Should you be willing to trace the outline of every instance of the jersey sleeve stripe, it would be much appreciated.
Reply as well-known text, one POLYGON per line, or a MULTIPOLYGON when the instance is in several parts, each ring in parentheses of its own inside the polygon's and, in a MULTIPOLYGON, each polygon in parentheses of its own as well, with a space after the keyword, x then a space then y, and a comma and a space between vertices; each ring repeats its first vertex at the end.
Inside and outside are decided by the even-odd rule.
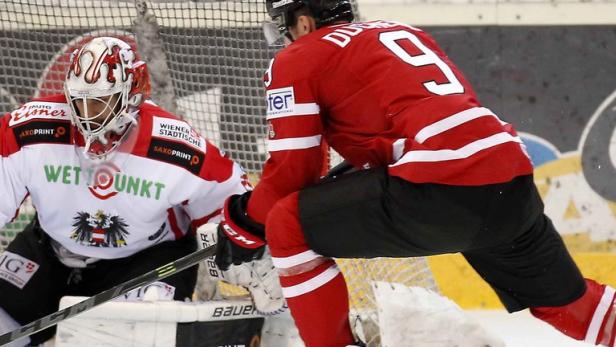
POLYGON ((389 166, 393 167, 411 162, 436 162, 459 159, 463 159, 471 156, 482 150, 496 146, 508 142, 513 142, 522 143, 521 139, 517 136, 513 136, 506 132, 502 132, 470 143, 456 150, 447 149, 439 150, 411 150, 404 154, 400 160, 389 166))
POLYGON ((394 161, 395 161, 399 160, 402 156, 404 152, 404 148, 406 140, 406 138, 400 138, 395 141, 392 145, 392 157, 394 161))
POLYGON ((496 115, 490 110, 484 107, 474 107, 457 113, 440 120, 423 128, 415 135, 415 139, 418 143, 422 143, 431 137, 435 136, 457 126, 483 116, 490 116, 494 117, 500 121, 496 115))
POLYGON ((296 285, 288 287, 282 287, 283 295, 287 298, 295 297, 312 291, 322 286, 335 278, 341 272, 336 265, 333 265, 318 275, 306 281, 296 285))
POLYGON ((593 344, 598 343, 597 339, 602 323, 611 303, 615 293, 614 289, 608 286, 604 289, 604 292, 592 318, 588 329, 584 341, 593 344))
POLYGON ((173 232, 176 240, 182 238, 183 234, 178 225, 175 213, 172 207, 167 210, 168 214, 168 220, 170 224, 170 228, 173 232))
POLYGON ((221 214, 222 210, 223 209, 216 209, 215 211, 203 217, 196 219, 191 222, 191 226, 195 228, 197 228, 205 224, 210 220, 215 217, 221 214))
POLYGON ((286 257, 272 257, 272 261, 275 267, 281 269, 290 268, 294 266, 306 263, 317 258, 322 257, 322 256, 315 252, 311 250, 306 251, 292 256, 286 257))
POLYGON ((292 110, 286 111, 288 112, 272 113, 268 112, 266 118, 268 120, 279 118, 312 115, 317 116, 320 112, 320 108, 318 104, 314 103, 298 103, 293 106, 292 110))
POLYGON ((320 146, 321 142, 321 135, 314 135, 316 136, 300 137, 288 138, 284 139, 272 140, 268 140, 268 150, 271 152, 287 150, 292 150, 303 149, 320 146))

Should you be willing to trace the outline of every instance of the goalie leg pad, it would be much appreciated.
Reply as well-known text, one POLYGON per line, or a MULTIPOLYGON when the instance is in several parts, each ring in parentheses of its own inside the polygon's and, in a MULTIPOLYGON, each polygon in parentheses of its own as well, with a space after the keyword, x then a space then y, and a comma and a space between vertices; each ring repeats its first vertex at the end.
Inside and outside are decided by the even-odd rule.
MULTIPOLYGON (((4 309, 0 308, 0 335, 10 332, 22 326, 10 316, 4 309)), ((20 347, 29 345, 31 337, 27 336, 10 343, 5 346, 10 347, 20 347)))
POLYGON ((590 279, 586 279, 587 289, 583 296, 571 303, 563 306, 553 307, 534 307, 530 309, 531 313, 536 317, 548 323, 563 333, 575 339, 584 341, 591 344, 611 347, 615 346, 616 330, 616 305, 615 301, 616 297, 614 288, 600 284, 590 279))
POLYGON ((354 341, 348 318, 349 308, 347 287, 343 276, 336 264, 332 259, 324 257, 311 250, 306 241, 299 221, 298 210, 298 193, 293 193, 277 203, 270 212, 266 224, 266 237, 274 260, 274 264, 279 270, 282 291, 286 299, 300 334, 307 347, 338 347, 350 345, 354 341))

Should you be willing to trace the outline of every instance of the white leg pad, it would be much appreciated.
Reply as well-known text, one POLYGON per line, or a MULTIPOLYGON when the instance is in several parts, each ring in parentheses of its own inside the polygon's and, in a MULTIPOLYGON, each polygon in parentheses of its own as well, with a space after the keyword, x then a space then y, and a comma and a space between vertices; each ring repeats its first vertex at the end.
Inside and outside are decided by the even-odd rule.
MULTIPOLYGON (((4 309, 0 308, 0 335, 3 334, 8 333, 22 326, 12 318, 4 309)), ((31 342, 29 337, 24 337, 4 346, 8 347, 22 347, 27 345, 31 342)))

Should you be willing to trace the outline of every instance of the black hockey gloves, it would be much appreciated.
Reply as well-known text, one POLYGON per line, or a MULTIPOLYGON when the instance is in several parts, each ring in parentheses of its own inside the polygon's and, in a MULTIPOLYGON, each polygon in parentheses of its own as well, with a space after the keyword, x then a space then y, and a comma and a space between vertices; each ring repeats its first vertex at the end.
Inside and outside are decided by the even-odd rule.
POLYGON ((229 197, 225 202, 222 220, 217 229, 218 238, 215 261, 217 265, 221 270, 226 271, 231 264, 239 265, 244 262, 248 262, 256 259, 260 259, 263 255, 265 246, 265 229, 263 225, 252 220, 246 213, 246 208, 251 192, 247 192, 241 195, 234 195, 229 197))

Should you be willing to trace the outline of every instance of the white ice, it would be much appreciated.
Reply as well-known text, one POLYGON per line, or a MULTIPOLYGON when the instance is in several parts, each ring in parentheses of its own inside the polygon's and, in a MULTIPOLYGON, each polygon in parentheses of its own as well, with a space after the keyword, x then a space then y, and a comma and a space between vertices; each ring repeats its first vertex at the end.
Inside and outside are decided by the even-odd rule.
POLYGON ((527 310, 510 314, 503 310, 471 310, 466 312, 478 321, 485 330, 500 338, 506 343, 506 347, 588 347, 593 345, 572 339, 562 334, 547 324, 533 317, 527 310))

